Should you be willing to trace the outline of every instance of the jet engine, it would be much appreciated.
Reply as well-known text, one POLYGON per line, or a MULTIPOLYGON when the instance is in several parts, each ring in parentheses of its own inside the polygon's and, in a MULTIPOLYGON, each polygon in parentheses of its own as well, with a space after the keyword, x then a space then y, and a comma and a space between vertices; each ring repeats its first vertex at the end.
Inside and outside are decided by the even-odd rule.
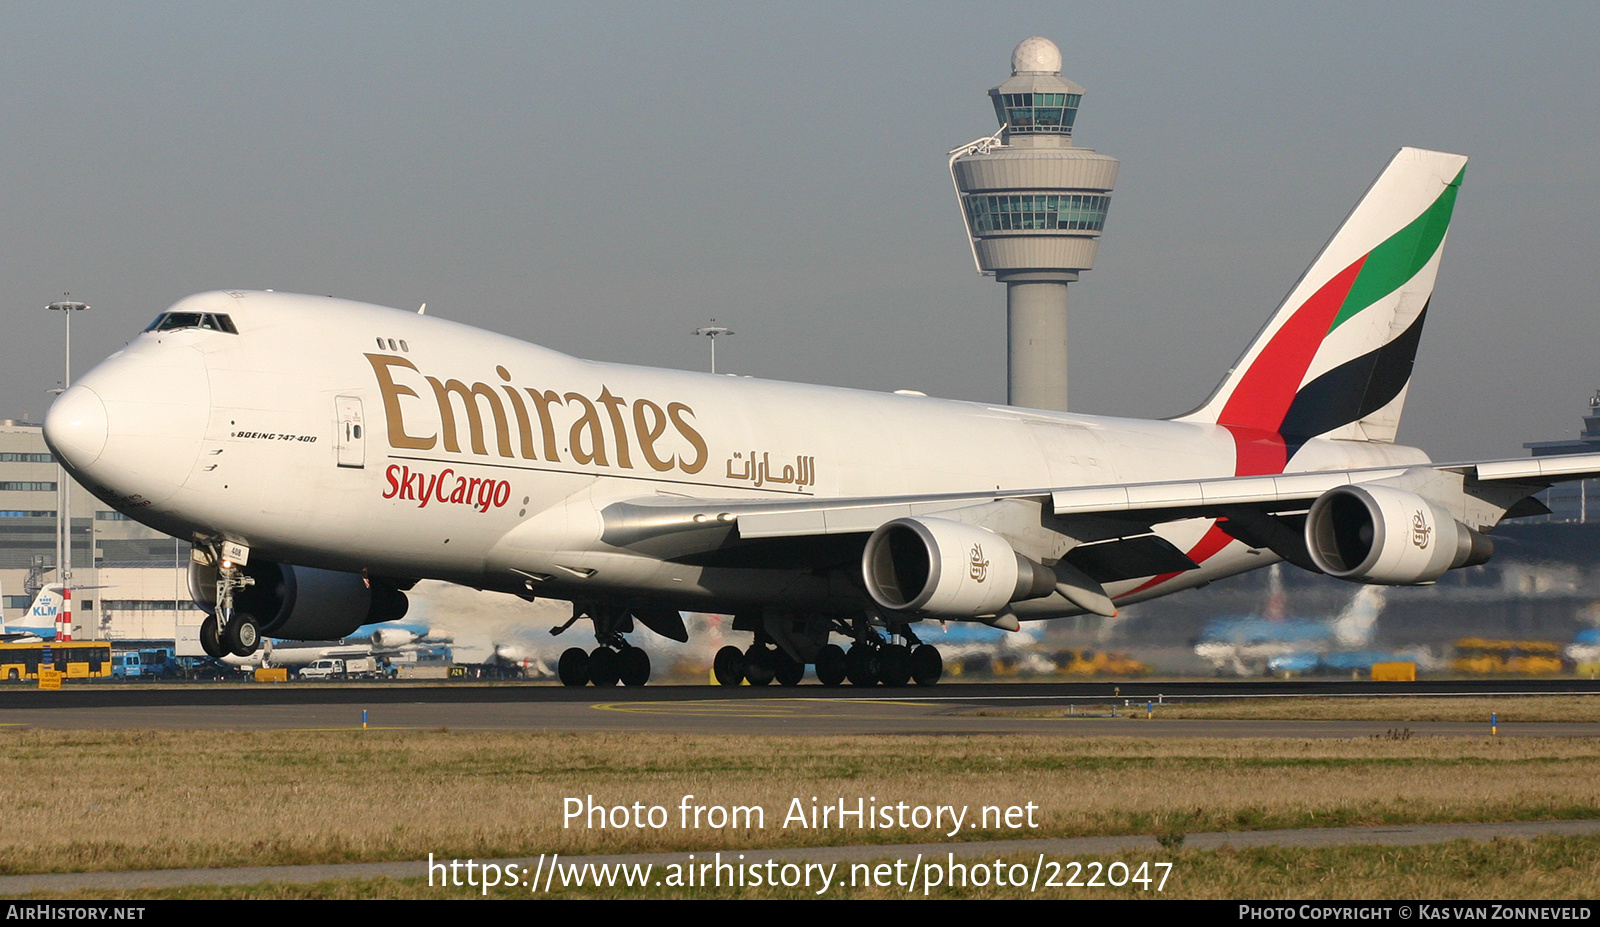
POLYGON ((371 637, 371 642, 374 647, 389 649, 405 646, 419 640, 421 636, 411 631, 397 628, 381 628, 374 631, 371 637))
POLYGON ((863 575, 868 592, 878 605, 888 610, 940 618, 966 619, 994 615, 1009 602, 1046 596, 1054 593, 1056 580, 1052 571, 1015 552, 1006 540, 987 529, 945 519, 907 517, 880 525, 868 539, 863 556, 863 575))
POLYGON ((1312 561, 1327 574, 1344 580, 1389 585, 1430 583, 1448 570, 1487 562, 1494 550, 1489 538, 1459 522, 1445 508, 1414 493, 1389 486, 1367 484, 1339 486, 1326 492, 1313 503, 1306 521, 1306 541, 1312 561))
MULTIPOLYGON (((238 569, 255 582, 234 591, 234 611, 254 616, 262 635, 293 640, 334 640, 347 636, 363 624, 396 620, 404 617, 409 603, 404 593, 381 580, 367 582, 361 575, 258 560, 238 569)), ((209 615, 215 612, 217 566, 190 562, 189 589, 194 602, 209 615)))

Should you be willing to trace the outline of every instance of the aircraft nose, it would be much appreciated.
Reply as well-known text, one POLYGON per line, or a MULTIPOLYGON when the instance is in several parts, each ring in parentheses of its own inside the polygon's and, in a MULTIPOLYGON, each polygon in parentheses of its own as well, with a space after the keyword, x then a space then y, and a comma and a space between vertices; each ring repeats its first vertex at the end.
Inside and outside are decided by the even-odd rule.
POLYGON ((80 384, 71 387, 61 394, 51 406, 44 423, 44 432, 47 442, 68 465, 75 468, 86 468, 98 460, 105 447, 108 429, 105 405, 100 396, 91 389, 80 384))
POLYGON ((208 424, 210 391, 205 361, 198 351, 186 346, 151 343, 128 348, 91 369, 53 403, 43 427, 46 440, 57 456, 79 482, 115 504, 161 511, 163 503, 177 493, 195 469, 208 424))

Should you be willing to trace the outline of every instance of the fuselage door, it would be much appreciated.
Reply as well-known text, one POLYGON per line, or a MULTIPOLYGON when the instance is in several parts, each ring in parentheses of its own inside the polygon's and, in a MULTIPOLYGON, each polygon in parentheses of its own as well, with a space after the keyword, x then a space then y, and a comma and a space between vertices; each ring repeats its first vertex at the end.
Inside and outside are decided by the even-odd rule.
POLYGON ((337 428, 337 463, 338 467, 357 468, 364 468, 364 433, 361 401, 359 397, 339 396, 336 400, 337 428))

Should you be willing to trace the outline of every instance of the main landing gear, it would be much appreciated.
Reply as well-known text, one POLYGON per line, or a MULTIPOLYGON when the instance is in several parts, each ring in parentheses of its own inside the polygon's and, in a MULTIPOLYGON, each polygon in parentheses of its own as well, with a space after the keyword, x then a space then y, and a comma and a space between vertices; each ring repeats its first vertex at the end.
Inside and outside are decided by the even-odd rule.
MULTIPOLYGON (((716 653, 711 671, 716 684, 797 687, 811 664, 820 683, 832 687, 843 685, 900 687, 935 685, 943 674, 943 659, 937 648, 922 643, 907 624, 890 624, 887 640, 865 615, 850 619, 769 609, 734 615, 733 631, 753 631, 754 641, 747 647, 725 646, 716 653), (848 650, 828 640, 831 633, 854 640, 848 650)), ((635 619, 670 640, 687 641, 687 633, 677 612, 668 607, 628 606, 603 602, 575 602, 571 619, 551 631, 558 635, 584 617, 593 621, 597 646, 589 650, 573 646, 561 654, 557 666, 558 679, 567 687, 643 686, 651 676, 650 656, 623 637, 635 629, 635 619)))
POLYGON ((767 641, 759 640, 744 651, 730 645, 720 649, 713 661, 713 674, 720 685, 735 686, 747 681, 754 686, 766 686, 775 681, 786 688, 799 685, 805 674, 805 664, 796 659, 781 647, 769 646, 767 641))
MULTIPOLYGON (((629 642, 622 635, 634 629, 633 615, 618 606, 574 603, 572 618, 562 625, 552 629, 551 634, 559 634, 581 618, 588 617, 593 621, 598 646, 589 652, 577 647, 563 651, 557 665, 557 675, 563 685, 571 687, 590 685, 597 687, 612 687, 620 683, 632 687, 645 685, 650 677, 652 668, 648 653, 629 642)), ((668 637, 680 638, 673 628, 667 627, 668 637)), ((681 631, 681 618, 677 630, 681 631)))
POLYGON ((576 647, 563 651, 558 663, 557 674, 563 685, 573 687, 591 684, 597 687, 611 687, 621 683, 627 686, 643 686, 651 675, 651 665, 647 652, 623 641, 619 650, 604 644, 588 652, 576 647))
MULTIPOLYGON (((713 661, 713 675, 718 685, 737 686, 746 682, 753 686, 766 686, 775 680, 786 687, 800 684, 806 665, 789 653, 791 649, 805 654, 809 648, 816 678, 823 686, 836 687, 848 682, 860 688, 881 685, 898 688, 909 685, 932 686, 943 676, 943 658, 935 647, 921 643, 907 625, 892 626, 892 640, 885 640, 864 618, 850 624, 835 620, 832 630, 856 638, 848 650, 830 642, 816 646, 817 635, 789 634, 786 646, 772 640, 771 632, 779 631, 786 625, 767 621, 756 632, 756 641, 744 652, 733 646, 722 647, 713 661)), ((826 641, 828 626, 810 628, 826 641)))

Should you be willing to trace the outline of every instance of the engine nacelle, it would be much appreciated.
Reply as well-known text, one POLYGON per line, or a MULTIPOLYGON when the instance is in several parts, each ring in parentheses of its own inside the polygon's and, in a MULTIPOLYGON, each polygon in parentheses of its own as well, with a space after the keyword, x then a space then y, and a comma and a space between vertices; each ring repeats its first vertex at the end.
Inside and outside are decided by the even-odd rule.
POLYGON ((389 649, 405 646, 419 640, 421 636, 411 631, 398 628, 378 628, 371 636, 371 642, 374 647, 389 649))
MULTIPOLYGON (((263 635, 294 640, 334 640, 347 636, 363 624, 402 619, 409 607, 406 594, 378 580, 368 584, 360 575, 257 560, 238 569, 256 582, 234 591, 234 610, 254 616, 263 635)), ((215 613, 218 566, 191 561, 188 576, 191 597, 207 614, 215 613)))
POLYGON ((942 618, 966 619, 993 615, 1012 601, 1045 596, 1055 592, 1054 572, 1016 553, 1003 538, 989 530, 941 518, 907 518, 893 520, 878 527, 866 542, 862 567, 866 587, 873 600, 884 609, 942 618))
POLYGON ((1486 562, 1494 552, 1491 540, 1457 521, 1445 508, 1414 493, 1393 487, 1368 484, 1336 487, 1320 496, 1311 507, 1305 527, 1307 547, 1314 563, 1327 574, 1345 580, 1390 585, 1430 583, 1450 569, 1486 562))

